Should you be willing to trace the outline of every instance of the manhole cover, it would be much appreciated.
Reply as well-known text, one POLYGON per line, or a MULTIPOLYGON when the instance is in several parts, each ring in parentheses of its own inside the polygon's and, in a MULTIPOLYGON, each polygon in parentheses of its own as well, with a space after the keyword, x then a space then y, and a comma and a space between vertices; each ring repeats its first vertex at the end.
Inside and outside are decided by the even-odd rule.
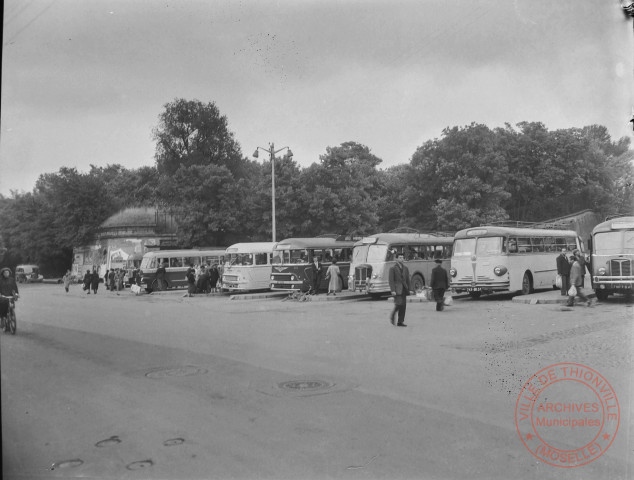
POLYGON ((182 438, 173 438, 175 439, 171 439, 164 441, 163 445, 166 446, 174 446, 183 444, 185 440, 182 438))
POLYGON ((151 378, 158 379, 173 376, 191 376, 195 375, 204 374, 208 371, 200 367, 192 366, 181 366, 177 367, 158 368, 153 370, 145 374, 146 377, 151 378))
POLYGON ((308 391, 310 392, 328 389, 334 385, 324 381, 314 380, 295 380, 281 383, 279 385, 280 389, 296 392, 303 392, 308 391))
POLYGON ((101 441, 100 441, 95 444, 96 447, 104 447, 114 445, 120 443, 121 443, 121 441, 118 436, 113 436, 109 438, 101 441))
POLYGON ((51 470, 66 468, 72 468, 80 466, 84 463, 81 459, 72 459, 54 463, 51 468, 51 470))
POLYGON ((152 466, 155 463, 150 459, 146 460, 133 462, 127 465, 126 464, 126 469, 131 470, 137 470, 152 466))

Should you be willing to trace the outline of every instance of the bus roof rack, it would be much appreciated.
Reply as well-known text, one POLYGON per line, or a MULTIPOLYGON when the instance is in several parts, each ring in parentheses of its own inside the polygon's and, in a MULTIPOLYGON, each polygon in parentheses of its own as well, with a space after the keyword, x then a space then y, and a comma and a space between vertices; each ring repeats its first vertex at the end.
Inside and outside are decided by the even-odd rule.
POLYGON ((386 233, 408 233, 428 235, 436 236, 441 237, 445 237, 454 236, 455 232, 451 232, 429 231, 422 231, 418 230, 408 227, 398 227, 386 233))
POLYGON ((479 225, 483 227, 486 226, 513 227, 516 228, 539 229, 565 229, 570 227, 570 222, 535 222, 513 221, 499 221, 497 222, 491 222, 479 225))
POLYGON ((628 214, 620 213, 618 214, 614 214, 606 216, 604 221, 608 221, 613 219, 622 217, 627 216, 633 216, 632 214, 628 214))

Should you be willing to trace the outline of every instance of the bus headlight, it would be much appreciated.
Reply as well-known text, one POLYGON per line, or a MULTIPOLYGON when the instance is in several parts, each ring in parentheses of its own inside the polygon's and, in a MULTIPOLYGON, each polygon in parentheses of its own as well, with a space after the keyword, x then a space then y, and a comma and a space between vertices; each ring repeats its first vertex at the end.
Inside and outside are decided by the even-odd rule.
POLYGON ((604 267, 600 267, 598 270, 598 274, 600 275, 604 275, 608 272, 606 272, 606 268, 604 267))
POLYGON ((295 281, 296 279, 295 275, 291 275, 290 277, 291 281, 295 281))
POLYGON ((495 275, 500 276, 504 275, 508 271, 506 267, 504 266, 495 266, 493 270, 495 274, 495 275))
POLYGON ((273 281, 275 280, 275 279, 273 275, 272 274, 270 278, 272 282, 273 281))
POLYGON ((449 272, 452 277, 456 277, 457 275, 457 271, 454 267, 450 268, 449 272))

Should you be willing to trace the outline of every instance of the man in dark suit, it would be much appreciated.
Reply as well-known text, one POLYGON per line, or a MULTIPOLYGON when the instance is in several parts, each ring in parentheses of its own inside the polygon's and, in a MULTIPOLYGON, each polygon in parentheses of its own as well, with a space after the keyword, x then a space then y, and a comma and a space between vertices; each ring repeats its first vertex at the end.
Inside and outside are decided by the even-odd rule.
POLYGON ((442 259, 436 259, 437 266, 432 271, 430 285, 433 291, 434 299, 436 303, 436 311, 442 311, 444 308, 444 295, 445 291, 449 286, 449 280, 447 272, 442 266, 442 259))
POLYGON ((566 250, 567 249, 563 248, 560 255, 557 258, 556 262, 557 268, 557 272, 561 277, 561 296, 567 296, 567 293, 570 287, 570 281, 569 283, 570 275, 571 265, 566 255, 566 250))
POLYGON ((398 322, 395 326, 403 327, 407 326, 404 322, 405 318, 407 297, 410 291, 410 277, 408 269, 404 264, 404 253, 398 253, 397 258, 397 263, 389 270, 389 282, 391 293, 394 298, 394 309, 390 316, 391 323, 395 325, 395 315, 398 311, 398 322))
POLYGON ((317 295, 320 287, 322 276, 322 265, 320 261, 318 256, 314 256, 310 269, 311 283, 311 288, 308 292, 317 295))

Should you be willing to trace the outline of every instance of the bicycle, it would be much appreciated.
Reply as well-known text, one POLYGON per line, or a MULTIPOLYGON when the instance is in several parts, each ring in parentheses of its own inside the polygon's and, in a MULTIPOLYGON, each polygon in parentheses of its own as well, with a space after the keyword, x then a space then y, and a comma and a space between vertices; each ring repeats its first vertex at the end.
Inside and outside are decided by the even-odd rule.
POLYGON ((8 311, 6 317, 0 317, 0 329, 5 332, 9 332, 14 335, 15 335, 17 328, 17 321, 15 311, 15 302, 18 298, 17 295, 12 296, 8 296, 0 295, 1 298, 9 299, 9 306, 8 311))

